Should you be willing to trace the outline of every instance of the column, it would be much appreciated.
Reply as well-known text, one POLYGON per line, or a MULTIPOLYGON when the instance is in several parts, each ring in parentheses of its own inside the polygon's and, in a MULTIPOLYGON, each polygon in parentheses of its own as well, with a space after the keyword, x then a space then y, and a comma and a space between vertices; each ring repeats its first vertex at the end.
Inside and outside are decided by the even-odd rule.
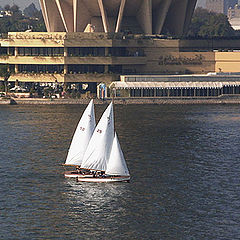
POLYGON ((18 56, 18 47, 15 47, 14 51, 15 49, 14 53, 14 56, 18 56))
POLYGON ((15 68, 14 69, 15 73, 18 73, 18 64, 15 64, 15 68))
POLYGON ((172 2, 172 0, 163 0, 157 7, 157 8, 153 10, 153 20, 154 26, 153 24, 154 29, 154 33, 156 34, 160 34, 162 30, 163 25, 168 12, 168 10, 172 2))
POLYGON ((106 12, 103 4, 103 0, 98 0, 99 7, 101 14, 102 20, 104 31, 105 33, 109 32, 109 27, 107 26, 109 26, 106 12))
POLYGON ((68 65, 66 64, 64 64, 64 74, 67 74, 68 72, 68 65))
POLYGON ((152 34, 152 0, 143 0, 142 3, 142 4, 138 12, 137 17, 138 22, 145 34, 152 34))
POLYGON ((105 57, 109 55, 109 48, 107 47, 105 47, 105 57))
POLYGON ((127 0, 121 0, 121 4, 120 5, 118 17, 115 31, 116 33, 119 32, 121 26, 123 15, 125 5, 126 1, 127 0))
POLYGON ((108 73, 109 71, 109 66, 108 65, 104 65, 104 73, 108 73))
POLYGON ((67 49, 68 51, 67 47, 64 47, 64 57, 67 57, 68 56, 67 49))

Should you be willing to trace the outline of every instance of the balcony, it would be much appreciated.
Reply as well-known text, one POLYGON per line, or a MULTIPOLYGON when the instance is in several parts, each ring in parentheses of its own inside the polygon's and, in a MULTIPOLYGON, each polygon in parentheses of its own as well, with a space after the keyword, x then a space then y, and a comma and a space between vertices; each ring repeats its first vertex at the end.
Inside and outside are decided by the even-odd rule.
POLYGON ((3 55, 5 56, 0 56, 0 63, 5 64, 64 64, 64 57, 60 57, 42 56, 13 56, 3 55))
POLYGON ((101 57, 95 57, 90 56, 86 57, 65 57, 65 64, 94 64, 113 65, 142 65, 146 64, 147 60, 145 56, 135 56, 117 57, 113 56, 101 57))

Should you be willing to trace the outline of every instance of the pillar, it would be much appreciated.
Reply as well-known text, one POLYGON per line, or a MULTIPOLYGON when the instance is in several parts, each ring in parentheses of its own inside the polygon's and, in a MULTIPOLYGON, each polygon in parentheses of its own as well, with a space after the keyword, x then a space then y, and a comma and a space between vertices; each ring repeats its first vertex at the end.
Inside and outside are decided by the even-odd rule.
POLYGON ((66 64, 64 64, 64 74, 67 74, 68 72, 68 65, 66 64))
POLYGON ((64 47, 64 57, 67 57, 68 56, 67 49, 68 51, 67 47, 64 47))
POLYGON ((15 49, 14 53, 14 56, 18 56, 18 47, 15 47, 14 51, 15 49))
POLYGON ((121 4, 120 5, 118 17, 115 31, 116 33, 120 31, 120 29, 122 21, 124 9, 126 1, 127 0, 121 0, 121 4))
POLYGON ((152 0, 143 0, 142 3, 142 4, 138 12, 137 17, 138 22, 145 34, 152 34, 152 0))
POLYGON ((15 64, 15 68, 14 69, 15 73, 18 73, 18 64, 15 64))
POLYGON ((105 47, 105 57, 109 55, 109 48, 107 47, 105 47))
POLYGON ((104 73, 108 73, 109 71, 109 66, 108 65, 104 65, 104 73))
POLYGON ((109 32, 109 26, 107 16, 106 11, 103 4, 103 0, 98 0, 98 3, 101 14, 102 20, 104 31, 105 33, 109 32))

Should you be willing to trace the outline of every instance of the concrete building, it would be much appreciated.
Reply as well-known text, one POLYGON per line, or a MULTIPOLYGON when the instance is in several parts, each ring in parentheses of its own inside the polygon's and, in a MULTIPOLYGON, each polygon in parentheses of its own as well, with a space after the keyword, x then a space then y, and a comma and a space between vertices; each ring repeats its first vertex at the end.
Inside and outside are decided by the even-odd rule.
POLYGON ((119 76, 125 74, 172 74, 222 72, 240 72, 240 44, 239 40, 185 40, 162 38, 159 36, 131 35, 104 33, 41 33, 27 32, 25 33, 10 33, 4 38, 0 39, 0 64, 7 64, 12 72, 10 81, 43 82, 77 83, 92 82, 99 83, 103 81, 109 83, 115 80, 119 80, 119 76))
POLYGON ((143 97, 152 98, 217 98, 227 96, 240 95, 240 74, 213 73, 215 74, 209 73, 210 74, 188 75, 144 75, 129 75, 121 76, 121 81, 112 82, 110 86, 110 95, 115 98, 141 98, 143 97))
POLYGON ((112 1, 96 0, 40 0, 42 10, 47 29, 50 32, 84 32, 88 31, 95 32, 118 32, 129 31, 133 33, 156 34, 161 34, 163 30, 164 30, 174 35, 180 35, 186 31, 190 22, 197 0, 116 0, 112 1))
POLYGON ((36 85, 46 90, 50 85, 57 91, 60 87, 62 92, 67 89, 71 92, 79 91, 82 95, 92 94, 97 95, 97 86, 104 88, 112 83, 120 80, 121 75, 137 75, 204 74, 211 72, 240 72, 240 40, 182 40, 151 33, 161 33, 163 29, 170 31, 174 34, 180 34, 184 32, 190 20, 196 1, 186 0, 159 0, 127 1, 121 0, 111 1, 111 4, 104 1, 67 0, 63 1, 51 0, 47 1, 41 0, 42 8, 48 32, 41 33, 33 32, 16 32, 0 36, 0 67, 7 66, 11 74, 8 81, 13 85, 24 85, 29 88, 36 85), (134 26, 138 26, 138 31, 134 32, 134 26), (127 29, 132 31, 123 31, 127 29))

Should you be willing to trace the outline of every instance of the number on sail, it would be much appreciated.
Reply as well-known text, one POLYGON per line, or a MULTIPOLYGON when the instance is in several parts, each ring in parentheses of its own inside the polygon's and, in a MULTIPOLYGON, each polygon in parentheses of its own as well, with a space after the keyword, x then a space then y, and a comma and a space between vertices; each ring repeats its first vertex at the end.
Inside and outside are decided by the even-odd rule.
POLYGON ((101 134, 102 132, 102 130, 98 129, 97 132, 101 134))

